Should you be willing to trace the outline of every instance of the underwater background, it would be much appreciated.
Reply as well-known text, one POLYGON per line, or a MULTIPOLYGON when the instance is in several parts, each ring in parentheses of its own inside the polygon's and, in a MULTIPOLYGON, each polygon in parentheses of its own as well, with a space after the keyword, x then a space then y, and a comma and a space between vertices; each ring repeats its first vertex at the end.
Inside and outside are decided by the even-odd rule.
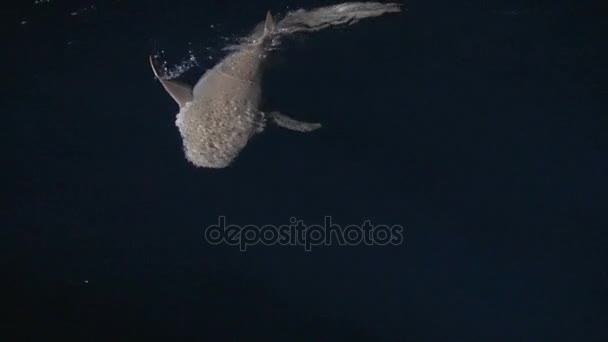
POLYGON ((403 12, 364 20, 354 25, 290 37, 274 52, 264 83, 264 105, 302 120, 322 122, 323 128, 311 134, 299 134, 269 126, 264 133, 254 137, 232 166, 220 170, 197 168, 186 161, 175 119, 178 108, 152 75, 147 56, 160 54, 170 68, 195 60, 181 77, 192 82, 226 55, 224 49, 263 20, 268 9, 278 17, 292 10, 335 4, 327 1, 81 1, 37 0, 8 7, 2 103, 7 209, 0 236, 5 298, 2 307, 11 317, 1 331, 15 341, 54 337, 69 340, 279 340, 332 341, 343 340, 408 341, 608 341, 608 127, 607 8, 599 1, 480 1, 414 0, 403 2, 403 12), (245 253, 234 246, 205 242, 205 228, 218 222, 220 216, 237 225, 289 224, 291 218, 322 225, 326 216, 343 226, 371 220, 375 224, 400 225, 405 229, 402 244, 383 246, 316 246, 306 252, 302 246, 250 246, 245 253))

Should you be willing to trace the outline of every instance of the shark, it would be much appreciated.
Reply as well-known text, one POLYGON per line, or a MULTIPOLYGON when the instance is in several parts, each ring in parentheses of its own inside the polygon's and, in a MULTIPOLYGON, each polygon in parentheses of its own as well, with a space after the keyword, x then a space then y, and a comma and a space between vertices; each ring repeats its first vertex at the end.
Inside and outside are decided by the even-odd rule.
POLYGON ((272 51, 281 37, 298 32, 315 32, 329 27, 341 25, 351 25, 362 19, 400 12, 400 3, 360 2, 349 2, 336 5, 321 7, 310 10, 299 9, 288 13, 276 24, 269 10, 266 15, 265 20, 254 29, 252 34, 216 65, 204 73, 193 87, 178 80, 161 77, 151 55, 150 64, 156 78, 179 106, 176 123, 183 141, 183 148, 187 159, 196 166, 210 168, 224 168, 230 166, 254 135, 263 132, 268 122, 296 132, 312 132, 320 128, 321 124, 297 120, 278 111, 263 112, 260 108, 262 93, 262 77, 268 61, 268 54, 272 51))
POLYGON ((298 132, 311 132, 321 127, 321 123, 312 123, 300 121, 275 111, 271 112, 264 112, 259 109, 262 92, 261 88, 262 76, 275 29, 274 19, 269 10, 265 18, 263 32, 260 36, 231 53, 215 66, 203 74, 194 87, 179 81, 162 79, 150 55, 150 64, 155 75, 167 92, 180 107, 176 122, 183 140, 184 151, 187 159, 197 167, 224 168, 232 163, 254 135, 262 132, 269 121, 281 127, 298 132))

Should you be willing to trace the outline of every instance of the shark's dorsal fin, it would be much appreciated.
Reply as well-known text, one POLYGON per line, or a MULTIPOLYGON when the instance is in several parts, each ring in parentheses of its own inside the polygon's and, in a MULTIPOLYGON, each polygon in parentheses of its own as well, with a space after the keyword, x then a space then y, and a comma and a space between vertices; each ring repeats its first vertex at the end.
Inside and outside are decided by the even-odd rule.
POLYGON ((154 73, 156 77, 161 83, 165 89, 181 108, 185 106, 185 104, 192 101, 193 97, 192 87, 184 83, 178 81, 172 80, 164 80, 159 76, 153 61, 152 56, 150 56, 150 64, 154 73))
POLYGON ((265 36, 274 30, 275 25, 274 22, 272 15, 270 11, 268 11, 266 15, 266 17, 264 25, 264 36, 265 36))

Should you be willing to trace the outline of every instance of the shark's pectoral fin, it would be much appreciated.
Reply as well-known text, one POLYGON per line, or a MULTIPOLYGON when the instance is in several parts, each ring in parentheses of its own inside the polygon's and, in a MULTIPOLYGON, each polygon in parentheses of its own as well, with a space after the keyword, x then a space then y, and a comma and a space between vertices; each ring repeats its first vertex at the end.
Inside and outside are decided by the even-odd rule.
POLYGON ((178 81, 172 80, 165 80, 161 78, 158 74, 155 66, 151 56, 150 57, 150 63, 153 70, 155 76, 161 83, 165 89, 170 95, 178 104, 180 108, 184 106, 187 102, 191 102, 193 98, 193 94, 192 87, 184 83, 178 81))
POLYGON ((275 124, 279 126, 290 130, 302 132, 310 132, 315 130, 321 127, 321 123, 311 123, 299 121, 282 114, 278 112, 272 112, 268 114, 275 124))

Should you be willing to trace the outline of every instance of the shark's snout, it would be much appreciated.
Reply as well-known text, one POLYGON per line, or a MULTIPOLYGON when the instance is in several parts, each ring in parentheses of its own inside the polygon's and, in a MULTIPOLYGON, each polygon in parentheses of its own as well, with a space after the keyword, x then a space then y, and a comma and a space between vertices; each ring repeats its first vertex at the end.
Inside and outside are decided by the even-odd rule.
POLYGON ((185 154, 187 158, 190 162, 196 166, 202 167, 213 168, 224 168, 229 166, 234 158, 224 158, 226 157, 218 158, 214 158, 213 154, 203 153, 194 149, 185 148, 185 154))

